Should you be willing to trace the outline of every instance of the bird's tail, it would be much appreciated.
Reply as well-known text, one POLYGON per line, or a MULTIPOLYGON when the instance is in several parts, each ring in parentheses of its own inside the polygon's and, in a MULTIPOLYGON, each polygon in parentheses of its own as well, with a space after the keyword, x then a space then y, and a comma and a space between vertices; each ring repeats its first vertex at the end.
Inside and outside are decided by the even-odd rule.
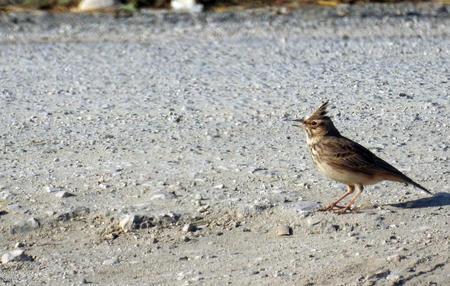
POLYGON ((431 195, 434 195, 431 192, 424 187, 419 184, 415 182, 410 179, 409 183, 408 181, 407 183, 411 184, 416 187, 422 190, 431 195))
POLYGON ((415 182, 411 179, 402 173, 398 171, 398 173, 393 173, 391 172, 388 176, 389 178, 387 179, 394 181, 410 184, 418 188, 431 195, 433 195, 433 193, 432 193, 424 187, 419 184, 415 182))

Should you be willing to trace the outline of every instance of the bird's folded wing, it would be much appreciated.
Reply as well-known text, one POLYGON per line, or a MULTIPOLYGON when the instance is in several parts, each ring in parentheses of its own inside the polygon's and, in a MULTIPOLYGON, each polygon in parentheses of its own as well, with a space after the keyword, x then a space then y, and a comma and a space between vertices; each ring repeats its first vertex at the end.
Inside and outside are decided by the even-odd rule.
POLYGON ((361 145, 345 137, 341 137, 337 140, 323 140, 322 144, 324 144, 323 148, 323 156, 332 167, 338 168, 360 173, 364 173, 369 175, 380 174, 384 174, 398 177, 403 180, 405 176, 397 169, 375 155, 370 151, 361 145))

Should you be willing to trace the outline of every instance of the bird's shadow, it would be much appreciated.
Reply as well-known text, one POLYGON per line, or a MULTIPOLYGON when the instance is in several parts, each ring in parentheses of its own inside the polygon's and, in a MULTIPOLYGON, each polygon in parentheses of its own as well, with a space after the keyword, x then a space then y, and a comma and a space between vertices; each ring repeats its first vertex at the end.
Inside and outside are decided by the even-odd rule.
POLYGON ((419 199, 406 202, 393 204, 388 204, 391 206, 407 209, 409 208, 411 209, 418 208, 437 207, 441 207, 450 205, 450 193, 449 193, 439 192, 441 193, 434 194, 432 197, 424 198, 419 199))

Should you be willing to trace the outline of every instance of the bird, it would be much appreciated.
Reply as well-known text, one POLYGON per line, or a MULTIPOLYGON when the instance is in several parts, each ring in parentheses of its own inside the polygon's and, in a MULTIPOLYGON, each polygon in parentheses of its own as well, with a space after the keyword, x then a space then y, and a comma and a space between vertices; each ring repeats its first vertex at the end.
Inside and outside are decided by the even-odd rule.
POLYGON ((339 198, 327 206, 320 209, 322 211, 332 211, 338 214, 342 214, 348 211, 355 211, 352 206, 361 193, 366 185, 371 185, 386 180, 400 182, 412 185, 431 195, 433 194, 424 187, 414 181, 394 167, 361 145, 341 135, 327 114, 327 109, 328 101, 325 101, 308 119, 295 119, 292 121, 302 123, 292 125, 302 128, 306 133, 306 139, 311 155, 313 161, 316 167, 322 174, 336 181, 347 185, 347 192, 339 198), (350 201, 345 207, 336 205, 347 196, 355 192, 356 188, 356 192, 350 201))

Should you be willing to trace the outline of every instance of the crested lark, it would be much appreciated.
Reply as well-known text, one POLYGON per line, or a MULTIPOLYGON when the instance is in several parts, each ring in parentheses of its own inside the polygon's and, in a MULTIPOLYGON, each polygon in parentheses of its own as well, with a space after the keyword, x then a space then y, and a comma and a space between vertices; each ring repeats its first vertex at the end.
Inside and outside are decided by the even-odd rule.
POLYGON ((412 180, 408 177, 361 145, 341 135, 334 125, 331 119, 327 115, 326 109, 328 101, 320 106, 308 119, 296 119, 295 121, 302 123, 302 125, 293 125, 305 129, 307 136, 307 143, 310 150, 314 163, 321 173, 334 180, 348 185, 348 190, 345 194, 325 208, 319 209, 325 211, 332 210, 336 207, 341 208, 335 212, 341 214, 349 210, 357 198, 363 190, 364 185, 374 184, 380 181, 387 180, 407 183, 419 188, 428 193, 431 194, 427 189, 412 180), (353 192, 356 187, 356 193, 349 203, 344 207, 337 206, 337 203, 353 192))

